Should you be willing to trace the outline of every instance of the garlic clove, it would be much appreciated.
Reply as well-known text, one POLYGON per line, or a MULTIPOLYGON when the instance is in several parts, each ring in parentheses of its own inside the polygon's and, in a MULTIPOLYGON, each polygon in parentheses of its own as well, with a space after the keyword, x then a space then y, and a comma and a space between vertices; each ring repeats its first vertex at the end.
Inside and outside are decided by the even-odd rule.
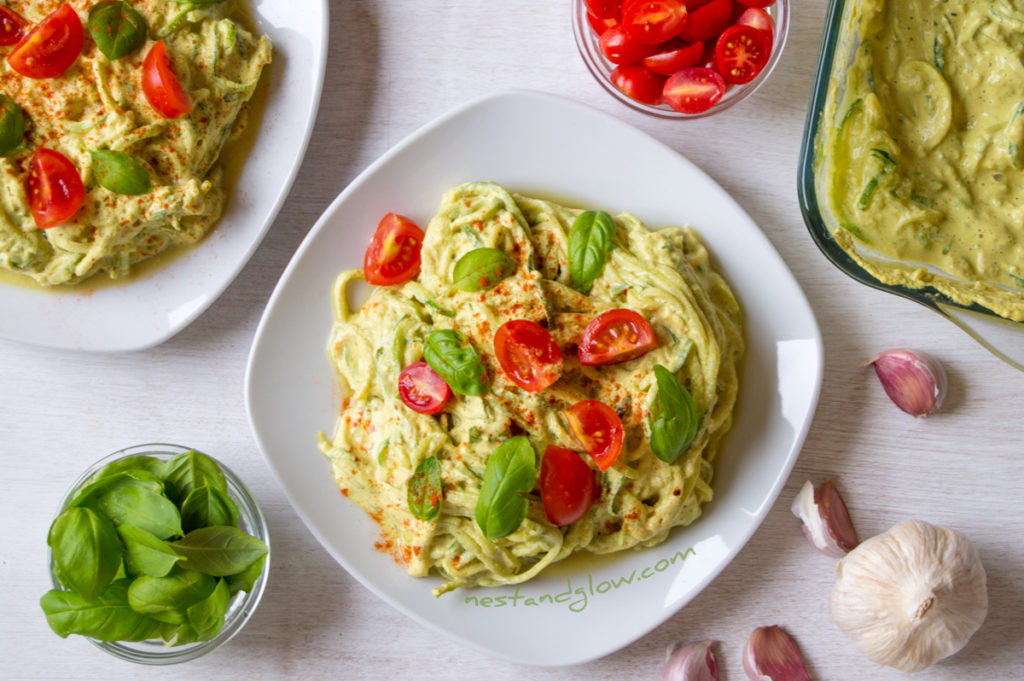
POLYGON ((791 506, 791 510, 803 523, 803 531, 809 542, 821 552, 832 557, 841 558, 858 545, 859 541, 847 508, 836 486, 834 477, 817 488, 808 480, 803 486, 791 506))
POLYGON ((793 638, 777 625, 756 628, 748 638, 744 646, 742 659, 745 672, 751 681, 810 681, 810 676, 806 669, 803 659, 793 638))
POLYGON ((939 362, 924 352, 914 352, 904 349, 894 349, 879 354, 865 362, 861 366, 873 365, 876 373, 886 393, 899 408, 916 417, 928 416, 941 407, 947 388, 947 378, 945 370, 939 362))
POLYGON ((711 647, 715 641, 701 641, 678 647, 671 651, 662 673, 662 681, 718 681, 718 666, 711 647))

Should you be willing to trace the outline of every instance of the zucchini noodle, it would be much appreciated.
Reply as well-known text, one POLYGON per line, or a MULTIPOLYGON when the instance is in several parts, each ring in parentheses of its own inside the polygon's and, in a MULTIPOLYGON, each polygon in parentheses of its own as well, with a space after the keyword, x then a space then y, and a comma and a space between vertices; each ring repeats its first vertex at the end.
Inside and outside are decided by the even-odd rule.
POLYGON ((334 437, 318 436, 340 490, 379 522, 383 546, 416 577, 436 571, 445 581, 435 595, 460 587, 516 584, 532 578, 550 564, 581 550, 601 554, 664 542, 672 528, 694 522, 712 496, 713 467, 723 437, 730 428, 738 388, 737 365, 744 349, 740 310, 727 284, 712 268, 708 252, 692 228, 671 227, 651 232, 631 213, 615 217, 614 250, 588 295, 571 289, 567 251, 569 229, 580 210, 512 193, 493 183, 475 181, 450 190, 426 230, 419 276, 404 285, 377 288, 359 310, 348 308, 348 285, 361 277, 360 269, 341 272, 332 291, 335 319, 327 350, 345 395, 334 437), (565 410, 584 398, 600 400, 618 412, 625 429, 625 444, 617 462, 600 476, 601 495, 581 519, 561 528, 548 522, 536 487, 529 495, 527 517, 515 532, 494 542, 484 537, 473 516, 489 455, 512 434, 524 433, 539 454, 550 444, 581 451, 564 415, 565 410), (442 411, 430 417, 405 407, 397 390, 401 369, 422 359, 426 335, 435 329, 457 329, 467 337, 485 364, 493 382, 483 397, 455 395, 442 411), (510 319, 527 319, 545 324, 565 357, 561 379, 540 393, 527 393, 505 378, 493 353, 494 330, 510 319), (635 360, 609 366, 581 366, 574 350, 586 325, 597 313, 626 307, 646 317, 660 346, 635 360), (699 422, 697 437, 672 465, 654 456, 649 441, 649 416, 657 395, 653 365, 659 364, 674 372, 693 397, 699 422), (463 254, 483 246, 500 249, 517 260, 516 272, 489 291, 467 292, 451 288, 453 266, 463 254), (417 465, 427 457, 438 456, 444 488, 440 517, 431 521, 418 520, 407 507, 407 487, 417 465))

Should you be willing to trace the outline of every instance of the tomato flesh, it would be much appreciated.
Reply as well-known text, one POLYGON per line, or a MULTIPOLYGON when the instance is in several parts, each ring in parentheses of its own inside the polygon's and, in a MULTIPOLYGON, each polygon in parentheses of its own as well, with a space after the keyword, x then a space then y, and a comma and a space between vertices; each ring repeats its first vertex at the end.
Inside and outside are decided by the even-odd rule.
POLYGON ((623 6, 622 22, 627 32, 648 45, 657 45, 677 35, 686 25, 688 19, 687 4, 678 0, 628 0, 623 6))
POLYGON ((747 8, 737 19, 736 24, 750 26, 763 32, 767 35, 772 42, 774 41, 774 23, 769 14, 762 9, 756 8, 747 8))
POLYGON ((588 13, 598 19, 609 19, 618 18, 621 14, 622 10, 623 0, 583 0, 588 13))
POLYGON ((399 376, 398 383, 399 394, 403 403, 412 410, 422 414, 430 415, 439 412, 448 402, 451 396, 451 389, 441 376, 436 373, 426 362, 420 361, 405 367, 399 376))
POLYGON ((24 35, 24 31, 28 26, 28 22, 16 12, 5 6, 0 6, 0 46, 9 46, 14 45, 20 41, 24 35))
POLYGON ((726 83, 735 84, 743 84, 752 81, 763 69, 771 55, 771 42, 763 31, 748 25, 734 25, 726 30, 720 35, 716 44, 716 63, 719 72, 726 83))
POLYGON ((493 343, 495 355, 504 374, 509 380, 521 388, 532 393, 540 392, 558 380, 563 370, 563 357, 559 348, 548 331, 541 325, 528 320, 511 320, 501 325, 495 334, 493 343))
POLYGON ((599 42, 602 53, 609 61, 618 65, 628 65, 638 63, 644 58, 654 53, 656 49, 654 45, 649 45, 628 33, 623 26, 619 24, 608 29, 601 34, 599 42))
POLYGON ((599 366, 619 363, 635 359, 659 346, 650 325, 638 312, 626 309, 613 309, 602 313, 592 320, 584 329, 578 351, 581 364, 589 366, 599 366))
POLYGON ((79 211, 84 199, 84 187, 79 172, 73 163, 61 153, 51 149, 41 147, 36 149, 31 158, 25 189, 29 200, 30 210, 37 226, 41 229, 54 227, 71 219, 79 211))
POLYGON ((47 16, 18 41, 6 59, 14 71, 25 77, 36 79, 45 79, 58 77, 74 64, 81 52, 84 44, 84 30, 79 16, 70 5, 64 4, 47 16))
POLYGON ((624 440, 624 429, 620 418, 612 408, 598 400, 584 400, 573 405, 566 413, 567 419, 574 434, 600 470, 604 471, 612 466, 621 452, 624 440))
POLYGON ((193 104, 174 70, 165 45, 162 39, 153 45, 144 59, 142 67, 142 90, 148 102, 161 116, 171 119, 179 118, 191 112, 193 104))
POLYGON ((677 71, 694 66, 698 64, 704 52, 704 42, 696 42, 688 45, 681 42, 669 43, 668 48, 642 60, 643 66, 655 73, 671 77, 677 71))
POLYGON ((617 88, 633 100, 643 103, 656 106, 663 102, 662 90, 667 77, 655 73, 641 65, 628 65, 626 66, 617 66, 610 74, 611 81, 617 88))
POLYGON ((619 21, 614 18, 599 18, 587 12, 587 20, 593 32, 598 36, 600 36, 609 29, 619 25, 619 21))
POLYGON ((663 92, 666 103, 674 109, 683 113, 692 114, 700 113, 710 109, 720 101, 725 92, 726 85, 722 76, 712 68, 702 67, 681 70, 669 78, 663 92))
POLYGON ((699 8, 691 10, 685 26, 679 34, 680 39, 690 42, 713 40, 724 30, 729 26, 732 13, 732 0, 714 0, 699 8))
POLYGON ((380 221, 364 256, 364 277, 368 283, 376 285, 393 285, 403 283, 413 278, 419 271, 421 263, 421 250, 424 233, 414 222, 403 216, 393 213, 387 213, 380 221))
POLYGON ((577 453, 568 449, 552 445, 548 445, 542 458, 539 479, 540 492, 546 516, 551 523, 558 526, 568 525, 582 518, 596 499, 598 490, 593 471, 577 453))

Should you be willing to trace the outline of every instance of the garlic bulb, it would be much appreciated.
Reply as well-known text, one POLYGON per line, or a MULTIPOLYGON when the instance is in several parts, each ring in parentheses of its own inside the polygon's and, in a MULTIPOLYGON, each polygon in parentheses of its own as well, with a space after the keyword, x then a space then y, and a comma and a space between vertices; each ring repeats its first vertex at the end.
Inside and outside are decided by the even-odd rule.
POLYGON ((873 661, 907 672, 919 671, 961 649, 980 626, 987 615, 986 575, 977 551, 964 535, 954 530, 937 527, 922 521, 906 521, 895 526, 885 533, 864 541, 837 564, 838 578, 831 593, 830 608, 833 619, 861 653, 873 661))

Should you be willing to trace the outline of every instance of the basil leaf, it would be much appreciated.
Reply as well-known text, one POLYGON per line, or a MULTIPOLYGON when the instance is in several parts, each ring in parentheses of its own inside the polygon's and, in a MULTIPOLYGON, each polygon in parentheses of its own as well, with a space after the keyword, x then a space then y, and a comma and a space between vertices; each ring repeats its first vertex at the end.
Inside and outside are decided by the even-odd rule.
MULTIPOLYGON (((90 506, 100 494, 125 484, 137 484, 161 495, 165 487, 162 480, 154 474, 145 470, 133 468, 112 473, 103 477, 92 476, 89 482, 80 487, 67 506, 90 506)), ((103 472, 102 468, 98 474, 103 472)))
POLYGON ((0 93, 0 156, 6 155, 21 145, 24 140, 26 124, 25 116, 21 107, 8 95, 0 93))
POLYGON ((178 646, 197 642, 202 640, 199 634, 191 624, 160 623, 159 628, 159 634, 167 646, 178 646))
POLYGON ((124 579, 113 582, 97 599, 86 599, 72 591, 49 590, 40 600, 40 605, 52 630, 64 639, 70 634, 77 634, 101 641, 142 641, 156 636, 160 625, 158 621, 136 612, 129 605, 127 593, 131 580, 124 579))
POLYGON ((689 448, 696 436, 698 427, 695 404, 691 395, 672 372, 660 365, 655 365, 654 370, 658 391, 657 397, 649 415, 650 443, 653 451, 658 458, 668 463, 673 463, 689 448))
POLYGON ((128 602, 135 611, 160 621, 172 624, 184 624, 188 622, 187 609, 206 598, 214 591, 218 581, 212 576, 191 570, 177 570, 164 577, 140 576, 134 580, 128 588, 128 602))
POLYGON ((121 548, 114 526, 110 520, 85 507, 71 507, 62 512, 51 524, 47 542, 51 549, 54 561, 64 584, 87 601, 95 600, 112 582, 122 562, 121 548))
POLYGON ((423 356, 426 363, 445 380, 456 394, 479 396, 486 394, 489 384, 486 368, 475 350, 462 333, 447 329, 439 329, 431 332, 425 340, 423 356))
POLYGON ((152 187, 148 171, 137 161, 131 156, 122 152, 107 150, 91 151, 93 172, 99 185, 113 192, 124 195, 139 195, 149 193, 152 187))
POLYGON ((222 629, 231 596, 225 580, 219 579, 213 591, 207 598, 187 608, 188 623, 195 629, 201 640, 208 640, 214 638, 222 629))
POLYGON ((128 524, 151 533, 161 539, 182 534, 180 514, 176 506, 164 495, 155 491, 144 482, 131 478, 126 478, 123 482, 102 493, 98 494, 90 506, 105 514, 117 525, 128 524))
POLYGON ((537 475, 536 454, 526 436, 517 436, 503 442, 489 457, 486 466, 483 483, 475 510, 475 519, 487 539, 494 541, 515 532, 526 516, 528 501, 521 495, 533 489, 537 475))
POLYGON ((101 52, 111 61, 121 58, 135 51, 145 43, 147 31, 146 22, 140 13, 121 0, 104 0, 90 9, 88 20, 88 29, 101 52))
POLYGON ((116 528, 125 548, 124 554, 126 567, 129 573, 135 575, 144 575, 152 577, 165 577, 181 559, 167 542, 146 531, 130 525, 124 524, 116 528))
POLYGON ((182 526, 186 532, 203 527, 214 525, 236 526, 238 521, 238 512, 236 504, 224 493, 205 485, 192 491, 185 500, 181 507, 182 526))
POLYGON ((588 293, 594 282, 600 275, 613 248, 613 240, 615 233, 615 225, 611 216, 603 211, 583 211, 574 221, 570 229, 568 244, 568 258, 572 287, 583 293, 588 293))
POLYGON ((235 527, 221 526, 212 526, 193 530, 180 540, 170 543, 175 551, 185 558, 181 567, 200 571, 212 576, 228 576, 241 572, 267 553, 267 546, 260 540, 235 527))
POLYGON ((141 455, 137 455, 115 460, 105 466, 88 478, 87 483, 91 483, 104 478, 112 477, 118 473, 134 470, 144 471, 161 481, 161 491, 162 489, 162 478, 164 474, 164 462, 156 457, 141 455))
POLYGON ((517 267, 516 261, 499 249, 483 247, 467 252, 456 263, 453 270, 453 286, 459 290, 471 292, 489 290, 514 273, 517 267))
POLYGON ((229 590, 232 595, 240 591, 250 592, 263 571, 267 556, 265 553, 264 555, 244 570, 238 573, 225 577, 229 590))
POLYGON ((174 456, 166 462, 164 479, 167 489, 167 496, 176 503, 183 503, 191 492, 203 486, 207 486, 223 493, 227 493, 227 485, 223 473, 215 462, 207 456, 194 450, 174 456))
POLYGON ((430 456, 420 462, 413 475, 409 480, 407 498, 409 508, 413 515, 421 520, 432 521, 440 515, 443 490, 440 466, 437 456, 430 456))

